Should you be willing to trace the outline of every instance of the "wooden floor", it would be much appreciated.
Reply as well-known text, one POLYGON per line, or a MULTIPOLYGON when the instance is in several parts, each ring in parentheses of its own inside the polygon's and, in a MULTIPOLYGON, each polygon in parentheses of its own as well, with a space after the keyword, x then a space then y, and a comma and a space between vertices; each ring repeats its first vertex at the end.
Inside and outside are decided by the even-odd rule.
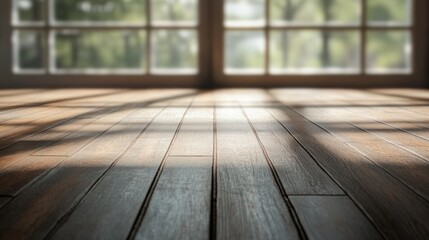
POLYGON ((331 89, 225 89, 213 91, 201 91, 190 89, 147 90, 99 89, 61 90, 25 89, 26 90, 0 90, 0 239, 312 239, 429 239, 429 91, 398 89, 347 90, 331 89))

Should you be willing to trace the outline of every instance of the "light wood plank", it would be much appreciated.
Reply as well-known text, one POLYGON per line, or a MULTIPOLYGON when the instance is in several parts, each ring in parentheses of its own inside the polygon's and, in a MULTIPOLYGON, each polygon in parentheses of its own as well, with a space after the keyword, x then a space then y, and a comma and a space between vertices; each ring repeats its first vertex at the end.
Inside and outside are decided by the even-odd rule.
MULTIPOLYGON (((127 117, 131 115, 137 111, 138 107, 124 109, 122 108, 117 108, 118 111, 115 111, 91 122, 91 123, 86 125, 77 131, 72 133, 57 141, 43 148, 32 154, 32 155, 37 156, 71 156, 77 152, 82 148, 108 129, 121 120, 125 117, 127 117)), ((157 108, 157 112, 151 112, 152 115, 148 115, 149 118, 154 116, 162 110, 162 108, 157 108)))
POLYGON ((66 122, 53 127, 53 128, 48 129, 45 131, 31 135, 27 138, 23 138, 27 141, 44 141, 53 142, 57 141, 66 136, 81 129, 82 128, 87 125, 94 121, 96 119, 73 119, 71 120, 66 122))
POLYGON ((308 239, 332 239, 343 240, 384 239, 352 201, 346 196, 290 196, 291 200, 306 231, 308 239))
POLYGON ((187 156, 191 155, 202 156, 213 156, 213 107, 201 107, 193 105, 187 113, 184 119, 184 121, 170 154, 173 156, 187 156))
POLYGON ((63 109, 55 109, 50 112, 49 116, 43 117, 36 119, 29 119, 29 121, 24 120, 20 125, 14 128, 11 126, 5 126, 0 129, 2 132, 0 135, 3 138, 0 142, 0 149, 11 145, 17 142, 26 138, 30 135, 36 134, 68 121, 72 118, 76 117, 83 114, 89 110, 85 108, 78 108, 71 110, 67 111, 63 109))
POLYGON ((47 145, 51 143, 49 142, 42 142, 22 141, 0 150, 0 172, 18 162, 47 145))
POLYGON ((142 223, 135 239, 209 239, 210 206, 211 194, 211 169, 212 157, 171 157, 167 159, 167 163, 154 192, 142 223), (169 221, 164 220, 169 219, 169 221))
POLYGON ((217 133, 217 221, 217 239, 299 239, 298 232, 285 202, 279 190, 262 151, 251 129, 243 115, 240 108, 226 107, 219 107, 216 111, 217 133))

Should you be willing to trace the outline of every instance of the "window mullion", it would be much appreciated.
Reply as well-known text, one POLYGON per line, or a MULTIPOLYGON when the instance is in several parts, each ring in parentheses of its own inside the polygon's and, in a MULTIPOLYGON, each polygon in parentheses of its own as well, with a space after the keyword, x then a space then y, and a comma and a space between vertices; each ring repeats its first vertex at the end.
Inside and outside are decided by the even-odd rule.
POLYGON ((265 35, 265 74, 268 75, 269 75, 269 71, 270 65, 269 61, 270 55, 270 13, 270 0, 265 0, 265 29, 264 27, 265 35))
POLYGON ((53 15, 53 0, 46 0, 44 4, 45 4, 44 18, 44 30, 45 46, 44 50, 45 58, 44 56, 45 68, 45 73, 48 74, 52 72, 53 68, 54 59, 52 58, 56 57, 52 54, 51 49, 51 47, 55 47, 53 44, 51 35, 52 35, 50 27, 52 23, 53 15))
POLYGON ((366 23, 367 16, 367 0, 361 0, 361 21, 360 40, 360 73, 365 76, 366 70, 366 42, 367 26, 367 21, 366 23))
POLYGON ((151 34, 152 30, 151 15, 151 0, 146 0, 146 45, 146 70, 146 74, 151 74, 151 63, 152 59, 151 48, 151 40, 152 42, 151 34))

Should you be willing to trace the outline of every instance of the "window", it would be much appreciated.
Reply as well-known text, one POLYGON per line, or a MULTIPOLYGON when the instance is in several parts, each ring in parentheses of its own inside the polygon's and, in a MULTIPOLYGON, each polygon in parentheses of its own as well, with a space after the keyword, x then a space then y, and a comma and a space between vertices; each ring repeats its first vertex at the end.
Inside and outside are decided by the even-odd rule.
POLYGON ((413 47, 412 35, 413 19, 412 0, 259 0, 224 0, 224 58, 223 70, 225 74, 236 74, 240 75, 259 74, 278 75, 299 74, 409 74, 413 71, 412 56, 413 47))
POLYGON ((126 86, 131 82, 135 85, 149 83, 179 86, 195 86, 212 82, 219 85, 254 86, 421 86, 427 77, 426 64, 428 43, 427 38, 429 2, 411 0, 91 0, 0 0, 0 10, 5 20, 0 25, 6 36, 0 35, 1 53, 13 61, 0 63, 0 71, 11 84, 49 84, 81 86, 88 82, 95 86, 107 86, 107 81, 113 86, 126 86))
POLYGON ((97 0, 13 0, 13 6, 12 25, 14 26, 13 39, 14 73, 81 74, 177 74, 196 74, 198 70, 198 0, 97 0))

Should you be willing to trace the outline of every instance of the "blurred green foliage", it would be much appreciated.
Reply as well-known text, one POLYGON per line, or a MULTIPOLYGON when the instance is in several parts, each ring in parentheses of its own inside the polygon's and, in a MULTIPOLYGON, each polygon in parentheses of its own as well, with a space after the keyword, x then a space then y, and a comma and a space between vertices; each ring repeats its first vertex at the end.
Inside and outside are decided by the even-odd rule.
MULTIPOLYGON (((60 31, 55 33, 55 54, 54 61, 58 69, 144 69, 146 65, 148 34, 142 30, 120 30, 110 30, 60 31)), ((359 31, 325 31, 314 30, 270 31, 270 45, 269 52, 270 70, 281 72, 311 70, 359 69, 359 31)), ((361 22, 360 0, 270 0, 270 25, 350 25, 359 26, 361 22)), ((146 10, 146 0, 52 0, 54 8, 53 18, 59 25, 68 23, 90 25, 134 24, 145 25, 147 21, 146 10)), ((193 69, 197 67, 198 45, 197 31, 154 30, 151 35, 151 66, 160 69, 193 69)), ((383 31, 371 32, 367 34, 366 54, 367 66, 372 69, 403 69, 409 67, 410 43, 408 32, 383 31)), ((265 36, 262 31, 227 31, 225 35, 225 47, 224 52, 225 68, 243 70, 262 70, 265 64, 265 36)), ((198 0, 151 0, 151 20, 153 25, 186 24, 197 24, 198 0)), ((411 18, 409 6, 411 0, 367 0, 367 22, 371 24, 408 24, 411 18)), ((264 0, 225 0, 225 21, 248 24, 263 20, 265 15, 264 0)), ((40 68, 43 61, 44 36, 21 32, 18 39, 20 67, 40 68)), ((18 22, 35 22, 45 20, 45 0, 13 0, 18 22)))
POLYGON ((41 31, 20 31, 15 33, 14 38, 19 39, 18 46, 18 52, 19 60, 17 68, 20 69, 40 69, 44 68, 44 53, 43 53, 45 45, 44 38, 44 33, 41 31))
POLYGON ((102 68, 111 69, 116 69, 137 68, 144 69, 145 61, 146 36, 144 31, 62 31, 56 33, 55 42, 55 52, 56 54, 55 61, 57 69, 98 69, 102 68))

